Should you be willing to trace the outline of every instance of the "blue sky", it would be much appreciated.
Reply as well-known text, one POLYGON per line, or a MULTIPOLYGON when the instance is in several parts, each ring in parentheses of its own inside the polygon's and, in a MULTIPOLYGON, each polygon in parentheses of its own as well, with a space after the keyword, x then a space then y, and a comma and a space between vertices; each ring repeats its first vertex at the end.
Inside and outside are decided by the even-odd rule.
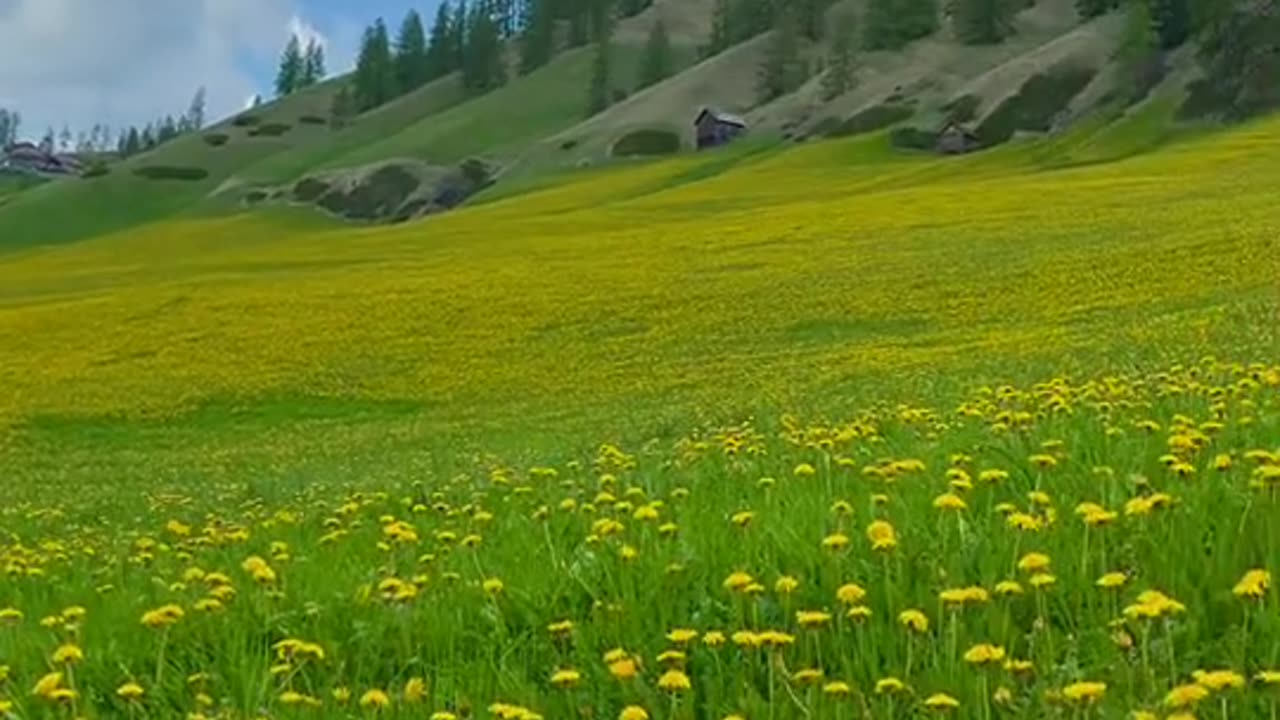
POLYGON ((434 17, 436 0, 0 0, 0 106, 23 112, 23 136, 40 135, 46 126, 81 128, 101 121, 114 127, 143 122, 162 114, 183 112, 197 87, 207 87, 210 118, 223 117, 240 109, 255 93, 270 94, 277 58, 291 31, 317 38, 326 45, 331 73, 351 68, 362 29, 381 15, 394 31, 409 8, 416 8, 428 22, 434 17))

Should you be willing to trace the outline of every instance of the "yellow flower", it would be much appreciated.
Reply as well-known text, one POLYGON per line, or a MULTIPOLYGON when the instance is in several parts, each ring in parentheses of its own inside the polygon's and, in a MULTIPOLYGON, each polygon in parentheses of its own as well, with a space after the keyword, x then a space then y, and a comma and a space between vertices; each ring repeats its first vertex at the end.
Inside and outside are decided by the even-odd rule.
POLYGON ((168 627, 182 620, 185 615, 185 613, 181 607, 174 604, 170 604, 147 612, 142 616, 141 623, 148 628, 156 629, 160 629, 168 627))
POLYGON ((1000 581, 995 587, 994 590, 997 595, 1004 597, 1010 597, 1024 594, 1023 586, 1016 581, 1010 580, 1000 581))
POLYGON ((1280 670, 1264 670, 1257 673, 1254 677, 1255 680, 1265 685, 1275 685, 1280 686, 1280 670))
POLYGON ((696 630, 684 628, 678 628, 670 631, 666 636, 669 641, 678 645, 685 645, 697 639, 698 633, 696 630))
POLYGON ((1262 598, 1270 588, 1271 580, 1270 572, 1260 569, 1255 569, 1247 572, 1233 588, 1233 594, 1240 598, 1257 600, 1262 598))
POLYGON ((351 689, 344 687, 337 687, 332 690, 331 695, 336 703, 340 705, 344 705, 350 702, 352 695, 351 689))
POLYGON ((1158 591, 1148 590, 1139 595, 1136 603, 1124 608, 1123 613, 1129 619, 1155 619, 1170 615, 1183 613, 1186 609, 1184 605, 1172 599, 1158 591))
POLYGON ((993 702, 1000 705, 1009 705, 1013 700, 1013 693, 1008 687, 1002 686, 994 691, 992 698, 993 702))
POLYGON ((574 623, 570 620, 564 620, 552 623, 547 626, 547 630, 552 636, 561 637, 568 635, 573 631, 574 623))
POLYGON ((792 674, 792 681, 799 685, 811 685, 820 682, 824 677, 824 672, 820 669, 816 668, 800 669, 792 674))
POLYGON ((800 611, 796 613, 796 621, 802 628, 809 629, 815 629, 823 627, 829 624, 832 618, 830 613, 823 611, 800 611))
POLYGON ((964 660, 969 663, 976 665, 982 665, 998 663, 1004 659, 1006 655, 1005 649, 999 646, 988 644, 979 644, 973 646, 967 650, 964 656, 964 660))
POLYGON ((391 702, 390 696, 385 692, 379 689, 371 689, 364 693, 360 699, 359 703, 361 707, 377 710, 388 707, 391 702))
POLYGON ((1193 679, 1200 685, 1215 691, 1243 688, 1246 682, 1244 676, 1232 670, 1225 669, 1210 671, 1197 670, 1193 672, 1193 679))
POLYGON ((740 511, 731 516, 731 523, 740 528, 744 528, 750 524, 755 517, 755 513, 751 511, 740 511))
POLYGON ((458 716, 453 713, 448 711, 436 711, 429 716, 429 720, 458 720, 458 716))
POLYGON ((719 631, 708 631, 703 636, 702 641, 705 646, 714 648, 723 645, 726 639, 724 633, 719 631))
POLYGON ((403 691, 404 700, 409 703, 420 703, 426 696, 427 685, 425 681, 419 677, 413 677, 407 681, 403 691))
POLYGON ((1108 589, 1114 589, 1122 587, 1126 583, 1128 578, 1124 573, 1118 572, 1109 572, 1098 578, 1095 583, 1097 587, 1108 589))
POLYGON ((642 707, 634 705, 630 705, 623 708, 619 715, 618 720, 649 720, 650 716, 648 712, 642 707))
POLYGON ((924 702, 926 707, 934 710, 943 711, 949 711, 958 708, 960 705, 959 701, 950 695, 943 693, 937 693, 928 697, 924 702))
POLYGON ((0 623, 9 624, 15 624, 22 621, 24 614, 16 608, 9 607, 7 608, 0 609, 0 623))
POLYGON ((869 619, 872 614, 872 610, 868 606, 862 605, 856 605, 849 608, 846 613, 847 618, 856 622, 860 622, 869 619))
POLYGON ((658 655, 657 662, 664 665, 680 665, 684 663, 687 657, 685 653, 679 650, 667 650, 658 655))
POLYGON ((848 547, 850 543, 849 537, 842 533, 837 532, 824 537, 821 543, 823 549, 831 551, 841 551, 848 547))
POLYGON ((280 694, 278 699, 281 704, 288 707, 298 707, 303 706, 315 708, 322 705, 321 701, 314 697, 292 690, 286 690, 280 694))
POLYGON ((1190 683, 1175 687, 1165 696, 1164 703, 1167 707, 1184 708, 1195 705, 1210 695, 1210 691, 1198 683, 1190 683))
POLYGON ((38 680, 32 691, 33 695, 48 699, 52 693, 60 688, 64 677, 63 673, 55 671, 46 674, 38 680))
POLYGON ((800 463, 795 467, 793 472, 796 477, 811 477, 816 474, 816 470, 813 465, 806 463, 800 463))
POLYGON ((1029 457, 1029 462, 1037 467, 1041 469, 1051 469, 1057 466, 1058 462, 1054 456, 1046 454, 1034 454, 1029 457))
POLYGON ((70 703, 74 701, 78 698, 78 693, 72 689, 66 688, 59 688, 52 691, 46 698, 51 701, 59 703, 70 703))
POLYGON ((1047 588, 1057 583, 1057 577, 1050 573, 1039 573, 1032 576, 1029 581, 1033 588, 1040 589, 1047 588))
POLYGON ((937 496, 933 501, 933 508, 941 510, 962 511, 968 507, 964 500, 954 493, 948 493, 937 496))
POLYGON ((968 604, 979 604, 986 603, 989 599, 989 594, 984 588, 977 586, 969 586, 971 587, 946 589, 939 593, 939 599, 948 605, 961 606, 968 604))
POLYGON ((896 677, 886 677, 877 681, 875 685, 875 693, 881 695, 886 695, 899 693, 907 691, 907 687, 905 683, 896 677))
POLYGON ((1061 692, 1063 697, 1068 701, 1080 703, 1091 703, 1100 699, 1106 693, 1107 685, 1101 682, 1077 682, 1064 687, 1061 692))
POLYGON ((1018 675, 1030 674, 1034 670, 1034 665, 1032 661, 1023 659, 1009 659, 1004 664, 1004 669, 1011 674, 1018 675))
POLYGON ((866 534, 872 545, 872 549, 878 551, 886 551, 891 550, 896 547, 898 543, 894 527, 886 521, 880 520, 870 523, 866 530, 866 534))
POLYGON ((676 669, 666 671, 658 678, 658 686, 661 690, 674 693, 688 690, 692 687, 689 677, 683 672, 676 669))
POLYGON ((846 696, 852 693, 852 688, 848 683, 841 681, 833 681, 826 683, 823 687, 824 694, 832 696, 846 696))
POLYGON ((1017 565, 1020 570, 1030 573, 1040 572, 1050 568, 1051 560, 1047 555, 1040 553, 1028 553, 1019 560, 1017 565))
POLYGON ((638 665, 634 659, 628 657, 624 657, 608 663, 608 668, 611 675, 619 680, 625 681, 634 678, 638 673, 638 665))
POLYGON ((561 669, 554 672, 550 679, 551 684, 558 688, 565 689, 572 688, 578 685, 581 680, 581 676, 580 672, 574 669, 561 669))
POLYGON ((730 574, 723 582, 723 586, 730 591, 740 592, 755 582, 752 576, 744 572, 738 571, 730 574))
POLYGON ((492 595, 496 595, 502 593, 504 589, 504 584, 500 579, 494 578, 488 578, 483 581, 482 588, 485 593, 492 595))
POLYGON ((866 596, 866 591, 858 585, 853 583, 847 583, 838 588, 836 593, 836 597, 838 601, 846 605, 856 605, 862 601, 866 596))
POLYGON ((775 583, 775 592, 782 595, 787 595, 792 593, 798 588, 800 583, 796 578, 789 576, 781 576, 775 583))
POLYGON ((927 632, 929 626, 929 622, 927 616, 919 610, 913 609, 900 612, 898 619, 899 623, 910 630, 921 633, 927 632))
POLYGON ((56 649, 52 659, 55 664, 66 665, 71 665, 84 660, 84 652, 80 647, 74 644, 65 644, 56 649))

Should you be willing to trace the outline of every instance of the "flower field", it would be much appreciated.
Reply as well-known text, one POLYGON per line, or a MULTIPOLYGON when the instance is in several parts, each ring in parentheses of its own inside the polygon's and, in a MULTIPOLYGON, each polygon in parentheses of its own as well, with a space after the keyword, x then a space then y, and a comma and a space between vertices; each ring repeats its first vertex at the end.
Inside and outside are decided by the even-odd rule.
POLYGON ((0 689, 0 718, 291 718, 295 717, 850 720, 865 718, 1277 718, 1280 695, 1280 361, 1277 350, 1280 136, 1274 121, 1180 144, 1117 163, 1044 170, 1044 147, 1030 145, 947 162, 895 156, 867 140, 826 143, 752 157, 716 176, 692 157, 595 174, 414 225, 348 230, 274 216, 190 218, 72 245, 0 255, 0 689))

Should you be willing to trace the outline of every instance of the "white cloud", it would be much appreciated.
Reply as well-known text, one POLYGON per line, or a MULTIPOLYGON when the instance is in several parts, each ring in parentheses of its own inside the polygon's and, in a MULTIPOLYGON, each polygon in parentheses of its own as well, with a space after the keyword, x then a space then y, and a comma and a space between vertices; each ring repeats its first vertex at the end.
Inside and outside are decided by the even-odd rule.
POLYGON ((38 135, 46 125, 82 127, 101 121, 117 127, 183 111, 198 86, 207 87, 209 118, 215 118, 240 110, 246 97, 266 91, 278 53, 291 30, 301 30, 323 42, 325 37, 296 13, 295 0, 0 0, 0 105, 23 111, 25 135, 38 135))

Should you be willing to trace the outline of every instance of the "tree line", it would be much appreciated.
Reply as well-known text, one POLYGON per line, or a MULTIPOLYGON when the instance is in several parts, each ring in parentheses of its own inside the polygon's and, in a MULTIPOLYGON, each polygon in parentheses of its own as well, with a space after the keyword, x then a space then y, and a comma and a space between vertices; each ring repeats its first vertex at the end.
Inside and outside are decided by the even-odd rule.
MULTIPOLYGON (((114 151, 123 158, 148 150, 182 135, 200 130, 206 123, 206 90, 202 87, 195 92, 186 112, 176 116, 167 114, 145 124, 127 126, 116 131, 104 123, 95 123, 88 128, 75 131, 66 123, 59 132, 50 125, 35 143, 45 153, 106 153, 114 151)), ((0 108, 0 150, 18 143, 22 122, 22 114, 16 110, 0 108)))

